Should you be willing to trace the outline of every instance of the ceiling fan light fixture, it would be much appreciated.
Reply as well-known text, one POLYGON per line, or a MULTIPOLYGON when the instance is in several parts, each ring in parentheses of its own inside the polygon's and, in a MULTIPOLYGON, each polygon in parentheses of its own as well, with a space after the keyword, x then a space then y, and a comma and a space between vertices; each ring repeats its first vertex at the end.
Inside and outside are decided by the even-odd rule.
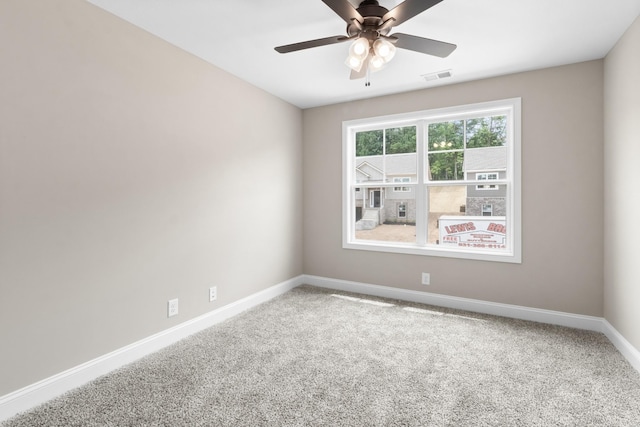
POLYGON ((345 63, 347 66, 356 72, 358 72, 361 70, 364 63, 364 58, 360 58, 355 56, 349 55, 346 60, 345 63))
POLYGON ((373 43, 373 49, 376 55, 383 59, 385 63, 390 61, 394 56, 396 52, 396 48, 395 45, 387 40, 379 38, 373 43))
POLYGON ((349 50, 349 55, 352 57, 356 57, 360 59, 364 59, 368 55, 370 48, 369 40, 364 37, 358 37, 352 44, 349 50))
POLYGON ((386 62, 385 61, 381 56, 377 55, 373 55, 373 56, 370 61, 369 66, 372 72, 373 71, 377 71, 383 68, 386 62))
MULTIPOLYGON (((375 71, 384 67, 386 63, 392 60, 397 49, 405 49, 429 55, 445 58, 455 50, 457 45, 402 33, 391 33, 393 28, 416 16, 444 0, 394 0, 395 6, 390 10, 380 5, 378 0, 357 0, 359 6, 355 6, 356 0, 321 0, 347 23, 346 36, 333 36, 275 47, 278 53, 287 53, 350 41, 349 56, 344 63, 353 70, 349 79, 368 78, 370 70, 375 71)), ((370 84, 367 79, 366 86, 370 84)))

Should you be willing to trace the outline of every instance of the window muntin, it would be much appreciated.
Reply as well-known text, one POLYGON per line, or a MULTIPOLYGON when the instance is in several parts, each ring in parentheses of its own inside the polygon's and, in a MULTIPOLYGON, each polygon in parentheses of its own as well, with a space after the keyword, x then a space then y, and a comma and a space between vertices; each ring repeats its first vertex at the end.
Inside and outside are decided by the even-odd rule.
MULTIPOLYGON (((343 244, 345 248, 515 262, 520 262, 520 210, 519 201, 520 99, 512 99, 487 103, 348 122, 344 122, 344 201, 343 244), (459 245, 451 245, 453 234, 447 233, 449 242, 445 246, 439 219, 469 219, 479 231, 467 230, 466 234, 457 234, 459 245), (361 219, 375 216, 364 236, 355 215, 357 209, 361 219), (382 199, 373 212, 367 212, 366 206, 371 207, 371 191, 378 191, 382 199), (362 194, 369 196, 363 205, 362 194), (501 236, 496 230, 505 231, 501 236)), ((449 231, 458 229, 450 226, 449 231)))

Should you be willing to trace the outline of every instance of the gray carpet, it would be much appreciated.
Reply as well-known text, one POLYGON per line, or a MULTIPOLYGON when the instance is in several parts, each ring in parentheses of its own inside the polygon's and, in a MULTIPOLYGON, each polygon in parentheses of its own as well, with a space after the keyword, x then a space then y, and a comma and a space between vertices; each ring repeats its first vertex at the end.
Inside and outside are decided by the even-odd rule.
POLYGON ((602 334, 362 296, 344 294, 303 286, 245 313, 184 340, 164 350, 118 370, 42 406, 5 422, 2 427, 33 426, 640 426, 640 376, 602 334))

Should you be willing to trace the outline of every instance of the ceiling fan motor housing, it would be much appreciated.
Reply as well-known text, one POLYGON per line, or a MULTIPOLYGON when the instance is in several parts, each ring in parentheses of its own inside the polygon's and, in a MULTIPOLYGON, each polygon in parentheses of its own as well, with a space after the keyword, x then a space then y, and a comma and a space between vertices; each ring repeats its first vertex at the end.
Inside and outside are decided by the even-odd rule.
POLYGON ((380 6, 377 0, 363 0, 356 10, 363 18, 363 22, 355 23, 350 23, 347 27, 347 34, 351 37, 357 36, 364 37, 372 41, 376 39, 381 35, 386 35, 390 30, 390 28, 386 28, 381 31, 379 27, 383 24, 382 18, 388 13, 388 9, 382 6, 380 6))

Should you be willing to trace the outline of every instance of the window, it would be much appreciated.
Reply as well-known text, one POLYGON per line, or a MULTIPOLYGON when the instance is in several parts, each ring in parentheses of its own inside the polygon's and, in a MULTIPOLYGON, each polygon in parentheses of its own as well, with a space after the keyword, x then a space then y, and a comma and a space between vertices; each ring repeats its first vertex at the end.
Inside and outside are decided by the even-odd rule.
POLYGON ((520 98, 507 100, 343 122, 343 247, 349 249, 379 251, 521 263, 520 234, 520 98))
MULTIPOLYGON (((476 176, 476 180, 480 181, 493 180, 498 180, 498 173, 477 173, 476 176)), ((494 184, 487 185, 485 184, 480 184, 476 186, 476 189, 481 190, 495 190, 499 189, 499 186, 494 184)))
MULTIPOLYGON (((398 183, 407 182, 411 182, 411 178, 409 177, 394 177, 392 182, 398 183)), ((411 188, 407 187, 394 187, 393 190, 395 192, 409 192, 411 188)))
POLYGON ((402 203, 398 204, 398 218, 406 218, 406 204, 402 203))

